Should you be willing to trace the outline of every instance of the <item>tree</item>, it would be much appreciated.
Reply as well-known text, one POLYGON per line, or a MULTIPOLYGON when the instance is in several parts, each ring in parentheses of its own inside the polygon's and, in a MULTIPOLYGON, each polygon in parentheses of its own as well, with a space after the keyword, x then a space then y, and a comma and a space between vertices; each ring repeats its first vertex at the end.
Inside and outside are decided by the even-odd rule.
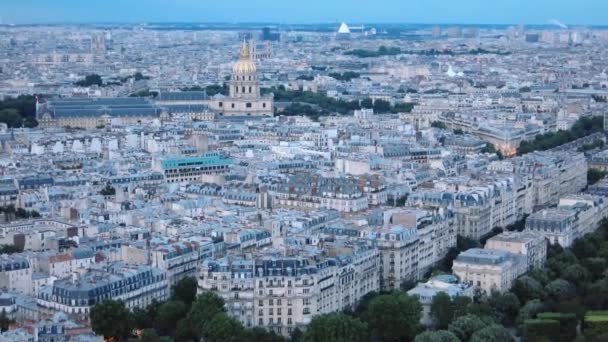
POLYGON ((240 322, 223 312, 214 315, 213 317, 206 326, 204 333, 203 331, 204 340, 210 342, 235 342, 240 341, 243 334, 243 328, 240 322))
POLYGON ((457 317, 449 326, 448 330, 456 336, 462 341, 468 341, 473 334, 473 333, 486 327, 487 323, 477 316, 469 314, 468 315, 457 317))
POLYGON ((451 319, 456 319, 456 318, 464 316, 469 313, 469 309, 472 302, 471 298, 466 296, 456 296, 452 298, 453 318, 451 319))
POLYGON ((378 296, 369 303, 368 309, 365 315, 365 319, 368 323, 372 334, 378 341, 412 340, 416 335, 421 317, 422 308, 417 299, 401 292, 393 292, 388 294, 378 296))
POLYGON ((606 173, 608 172, 593 168, 590 168, 587 173, 587 183, 588 185, 592 185, 596 183, 602 179, 608 174, 606 173))
POLYGON ((178 321, 185 317, 187 313, 187 306, 182 301, 172 300, 164 303, 159 307, 156 319, 160 331, 164 334, 172 335, 176 329, 178 321))
POLYGON ((178 320, 176 327, 174 336, 176 342, 180 342, 195 341, 198 339, 199 333, 194 325, 188 317, 178 320))
POLYGON ((605 278, 595 282, 588 286, 585 296, 584 301, 586 307, 592 310, 602 310, 608 307, 608 280, 605 278))
MULTIPOLYGON (((526 320, 523 324, 523 329, 525 341, 547 341, 545 342, 554 341, 559 341, 560 337, 559 333, 560 331, 559 322, 555 320, 539 319, 532 319, 530 320, 526 320)), ((572 339, 567 340, 572 342, 572 339)))
POLYGON ((387 113, 391 111, 391 106, 390 102, 384 100, 378 99, 376 100, 375 100, 373 104, 374 112, 377 113, 387 113))
POLYGON ((188 316, 198 334, 204 334, 213 317, 217 314, 225 312, 223 299, 214 293, 210 292, 205 292, 197 297, 192 306, 188 316))
POLYGON ((10 254, 19 253, 23 252, 23 248, 16 245, 8 245, 4 244, 6 245, 0 245, 0 254, 10 254))
POLYGON ((2 311, 0 314, 0 332, 4 332, 9 330, 10 326, 10 325, 15 323, 15 320, 8 318, 6 311, 2 310, 2 311))
POLYGON ((361 108, 365 108, 369 109, 374 107, 373 106, 374 104, 372 99, 370 98, 366 98, 362 100, 361 100, 360 104, 361 108))
POLYGON ((131 334, 131 322, 132 324, 131 314, 122 301, 106 300, 95 305, 90 312, 90 316, 91 326, 95 334, 103 336, 107 339, 112 338, 117 341, 124 341, 131 334))
POLYGON ((500 322, 506 325, 511 325, 515 320, 518 314, 520 306, 520 302, 517 296, 511 292, 501 293, 493 292, 488 299, 489 304, 494 310, 495 315, 500 322))
POLYGON ((512 342, 513 338, 509 332, 505 328, 497 324, 493 324, 485 328, 477 331, 471 336, 470 342, 485 342, 489 341, 496 342, 512 342))
POLYGON ((303 335, 304 335, 301 329, 297 327, 292 331, 292 332, 290 335, 290 342, 299 342, 303 341, 303 335))
POLYGON ((142 342, 172 342, 171 338, 164 336, 166 337, 160 337, 154 329, 146 329, 141 332, 141 333, 138 339, 132 339, 133 341, 142 342))
POLYGON ((567 281, 563 279, 558 278, 550 282, 545 288, 545 290, 549 297, 554 300, 559 301, 571 298, 574 296, 576 292, 574 287, 567 281))
POLYGON ((520 308, 516 322, 521 325, 524 321, 535 318, 537 314, 545 310, 546 306, 538 299, 534 299, 524 303, 526 304, 520 308))
POLYGON ((7 124, 8 127, 11 128, 21 127, 23 122, 22 118, 19 114, 16 109, 3 109, 5 110, 0 110, 0 122, 7 124))
POLYGON ((598 280, 606 270, 608 267, 608 262, 606 258, 600 257, 593 257, 591 258, 587 258, 583 260, 583 264, 585 268, 589 271, 589 273, 593 279, 591 280, 598 280))
POLYGON ((314 317, 304 333, 304 342, 321 342, 325 341, 346 342, 352 341, 357 342, 364 342, 369 340, 367 335, 367 324, 356 318, 351 317, 341 313, 332 313, 314 317))
POLYGON ((439 330, 437 331, 426 331, 416 336, 413 342, 460 342, 459 338, 456 335, 449 331, 443 330, 439 330))
POLYGON ((447 293, 443 292, 439 292, 433 297, 430 308, 430 315, 434 322, 435 326, 439 329, 446 329, 451 322, 453 318, 454 313, 452 299, 447 293))
POLYGON ((179 280, 173 287, 173 298, 176 300, 181 301, 187 305, 187 307, 190 307, 196 298, 197 288, 197 283, 194 277, 186 277, 179 280))
POLYGON ((563 278, 571 283, 576 285, 580 285, 588 281, 590 277, 589 271, 579 264, 573 264, 566 267, 563 272, 562 275, 563 278))
POLYGON ((100 194, 104 196, 114 196, 116 193, 116 189, 113 187, 112 187, 110 183, 107 183, 105 187, 100 191, 100 194))
POLYGON ((517 279, 512 289, 513 293, 518 297, 520 302, 524 303, 534 299, 543 299, 545 295, 544 289, 542 284, 535 279, 529 276, 525 275, 517 279))
POLYGON ((253 327, 255 328, 245 330, 243 336, 242 340, 249 342, 285 342, 284 338, 272 332, 260 327, 253 327))
POLYGON ((447 128, 446 124, 440 121, 434 121, 431 123, 431 127, 442 129, 447 129, 447 128))
POLYGON ((104 84, 103 83, 102 77, 96 74, 91 74, 86 76, 85 77, 85 78, 74 83, 78 86, 81 87, 89 87, 95 85, 100 87, 104 84))

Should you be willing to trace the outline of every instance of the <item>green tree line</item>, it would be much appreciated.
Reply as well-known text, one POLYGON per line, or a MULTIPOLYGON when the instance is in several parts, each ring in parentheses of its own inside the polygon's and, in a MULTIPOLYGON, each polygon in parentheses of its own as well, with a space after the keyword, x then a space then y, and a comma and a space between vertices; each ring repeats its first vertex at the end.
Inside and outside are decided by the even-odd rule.
POLYGON ((7 124, 9 128, 16 128, 25 127, 30 128, 35 127, 39 124, 36 120, 36 97, 33 95, 22 95, 15 98, 6 98, 0 102, 0 122, 7 124))
POLYGON ((603 131, 603 117, 599 116, 595 116, 593 117, 585 117, 581 118, 573 125, 571 129, 566 131, 562 130, 537 135, 534 140, 528 141, 522 141, 517 152, 519 156, 534 151, 545 151, 586 136, 595 133, 603 131))

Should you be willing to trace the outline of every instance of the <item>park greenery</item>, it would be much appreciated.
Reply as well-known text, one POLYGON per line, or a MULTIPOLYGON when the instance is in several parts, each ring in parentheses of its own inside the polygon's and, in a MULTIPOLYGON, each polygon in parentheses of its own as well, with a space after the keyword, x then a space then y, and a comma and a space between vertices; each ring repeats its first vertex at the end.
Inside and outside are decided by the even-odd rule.
POLYGON ((103 80, 101 76, 97 74, 90 74, 88 75, 87 75, 82 79, 75 82, 74 84, 79 87, 87 87, 96 86, 100 87, 103 86, 103 80))
POLYGON ((0 214, 4 215, 4 221, 9 222, 18 219, 22 219, 39 218, 40 214, 35 210, 27 210, 23 208, 17 208, 12 204, 4 206, 0 206, 0 214))
POLYGON ((341 100, 329 97, 323 94, 309 91, 295 90, 288 90, 283 86, 267 88, 262 88, 262 94, 273 93, 275 102, 287 102, 291 103, 279 113, 286 116, 303 115, 316 119, 321 116, 330 115, 336 113, 341 115, 345 115, 355 110, 366 108, 373 108, 375 113, 380 114, 407 112, 411 112, 414 105, 413 103, 397 103, 392 106, 390 102, 379 99, 374 101, 368 98, 360 101, 356 100, 350 101, 341 100))
POLYGON ((596 149, 601 149, 603 148, 605 144, 603 140, 599 140, 599 139, 591 143, 582 145, 582 146, 577 149, 578 152, 585 152, 596 149))
POLYGON ((333 78, 339 81, 349 82, 350 81, 357 78, 360 78, 361 75, 358 73, 350 71, 345 71, 347 72, 339 73, 329 73, 328 76, 333 78))
POLYGON ((104 196, 114 196, 116 193, 116 189, 109 183, 107 183, 105 187, 100 190, 100 194, 104 196))
POLYGON ((39 124, 36 120, 36 97, 32 95, 22 95, 15 98, 6 98, 2 101, 0 101, 0 122, 5 123, 10 128, 16 128, 25 127, 30 128, 35 127, 39 124))
POLYGON ((519 156, 534 151, 545 151, 586 136, 595 133, 603 131, 603 117, 599 116, 595 116, 593 117, 585 117, 581 118, 573 125, 571 129, 566 131, 562 130, 537 135, 534 140, 528 141, 522 141, 517 152, 519 156))
POLYGON ((23 252, 23 248, 16 245, 6 244, 2 244, 4 245, 0 245, 0 254, 10 254, 19 253, 23 252))
POLYGON ((218 94, 220 94, 226 96, 229 94, 229 89, 228 84, 224 83, 221 85, 210 85, 205 87, 197 86, 187 87, 180 89, 183 91, 205 91, 208 96, 214 96, 218 94))
POLYGON ((594 168, 590 168, 587 173, 587 184, 589 185, 593 185, 608 175, 608 172, 598 169, 594 168))
POLYGON ((488 50, 481 48, 474 49, 463 51, 454 51, 449 49, 437 50, 439 49, 416 50, 402 50, 397 47, 392 47, 380 46, 376 51, 372 50, 358 49, 347 51, 343 54, 355 56, 361 58, 375 58, 385 56, 393 56, 403 54, 430 56, 436 56, 445 55, 449 56, 462 55, 473 55, 488 54, 507 55, 511 52, 505 52, 488 50))
POLYGON ((315 77, 311 75, 301 75, 297 77, 296 80, 302 80, 309 81, 313 81, 315 77))
POLYGON ((113 78, 109 79, 104 82, 103 78, 99 75, 94 73, 86 75, 85 77, 75 82, 74 85, 81 87, 87 87, 96 86, 100 87, 109 86, 119 86, 132 80, 136 82, 143 80, 148 80, 151 78, 149 76, 145 76, 140 72, 135 72, 134 74, 122 77, 113 78))

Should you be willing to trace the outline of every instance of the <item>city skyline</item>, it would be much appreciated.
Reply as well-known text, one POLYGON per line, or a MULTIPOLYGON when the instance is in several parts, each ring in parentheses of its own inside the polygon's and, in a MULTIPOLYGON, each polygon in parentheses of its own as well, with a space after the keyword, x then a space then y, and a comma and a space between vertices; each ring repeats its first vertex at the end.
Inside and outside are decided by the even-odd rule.
POLYGON ((602 25, 606 24, 602 14, 608 12, 608 3, 600 0, 562 1, 556 6, 555 1, 543 0, 525 1, 521 0, 503 1, 488 6, 483 0, 465 0, 447 3, 439 0, 417 1, 407 1, 385 0, 372 4, 360 3, 355 6, 344 0, 337 0, 330 3, 314 0, 303 3, 293 2, 285 3, 275 0, 248 1, 242 0, 213 4, 191 0, 150 0, 145 2, 145 9, 142 10, 142 2, 137 0, 90 2, 84 3, 73 0, 61 0, 50 2, 42 0, 17 1, 7 0, 0 3, 0 20, 5 24, 89 23, 192 22, 232 22, 236 23, 259 22, 286 23, 322 23, 343 21, 352 22, 435 24, 526 24, 538 25, 556 23, 563 23, 567 25, 602 25), (121 11, 116 11, 117 6, 123 7, 121 11))

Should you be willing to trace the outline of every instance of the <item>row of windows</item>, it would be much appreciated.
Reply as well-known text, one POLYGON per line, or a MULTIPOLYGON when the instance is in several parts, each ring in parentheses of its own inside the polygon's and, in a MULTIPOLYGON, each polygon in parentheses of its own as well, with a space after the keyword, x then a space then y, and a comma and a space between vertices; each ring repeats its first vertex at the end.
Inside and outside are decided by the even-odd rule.
MULTIPOLYGON (((247 104, 246 102, 246 108, 252 108, 252 103, 248 102, 247 104)), ((218 105, 221 108, 223 108, 223 102, 219 102, 218 105)), ((234 109, 236 105, 234 104, 236 103, 231 103, 231 108, 234 109)), ((266 103, 262 103, 262 107, 264 108, 268 107, 266 105, 266 103)), ((238 94, 238 91, 237 92, 238 94)))

